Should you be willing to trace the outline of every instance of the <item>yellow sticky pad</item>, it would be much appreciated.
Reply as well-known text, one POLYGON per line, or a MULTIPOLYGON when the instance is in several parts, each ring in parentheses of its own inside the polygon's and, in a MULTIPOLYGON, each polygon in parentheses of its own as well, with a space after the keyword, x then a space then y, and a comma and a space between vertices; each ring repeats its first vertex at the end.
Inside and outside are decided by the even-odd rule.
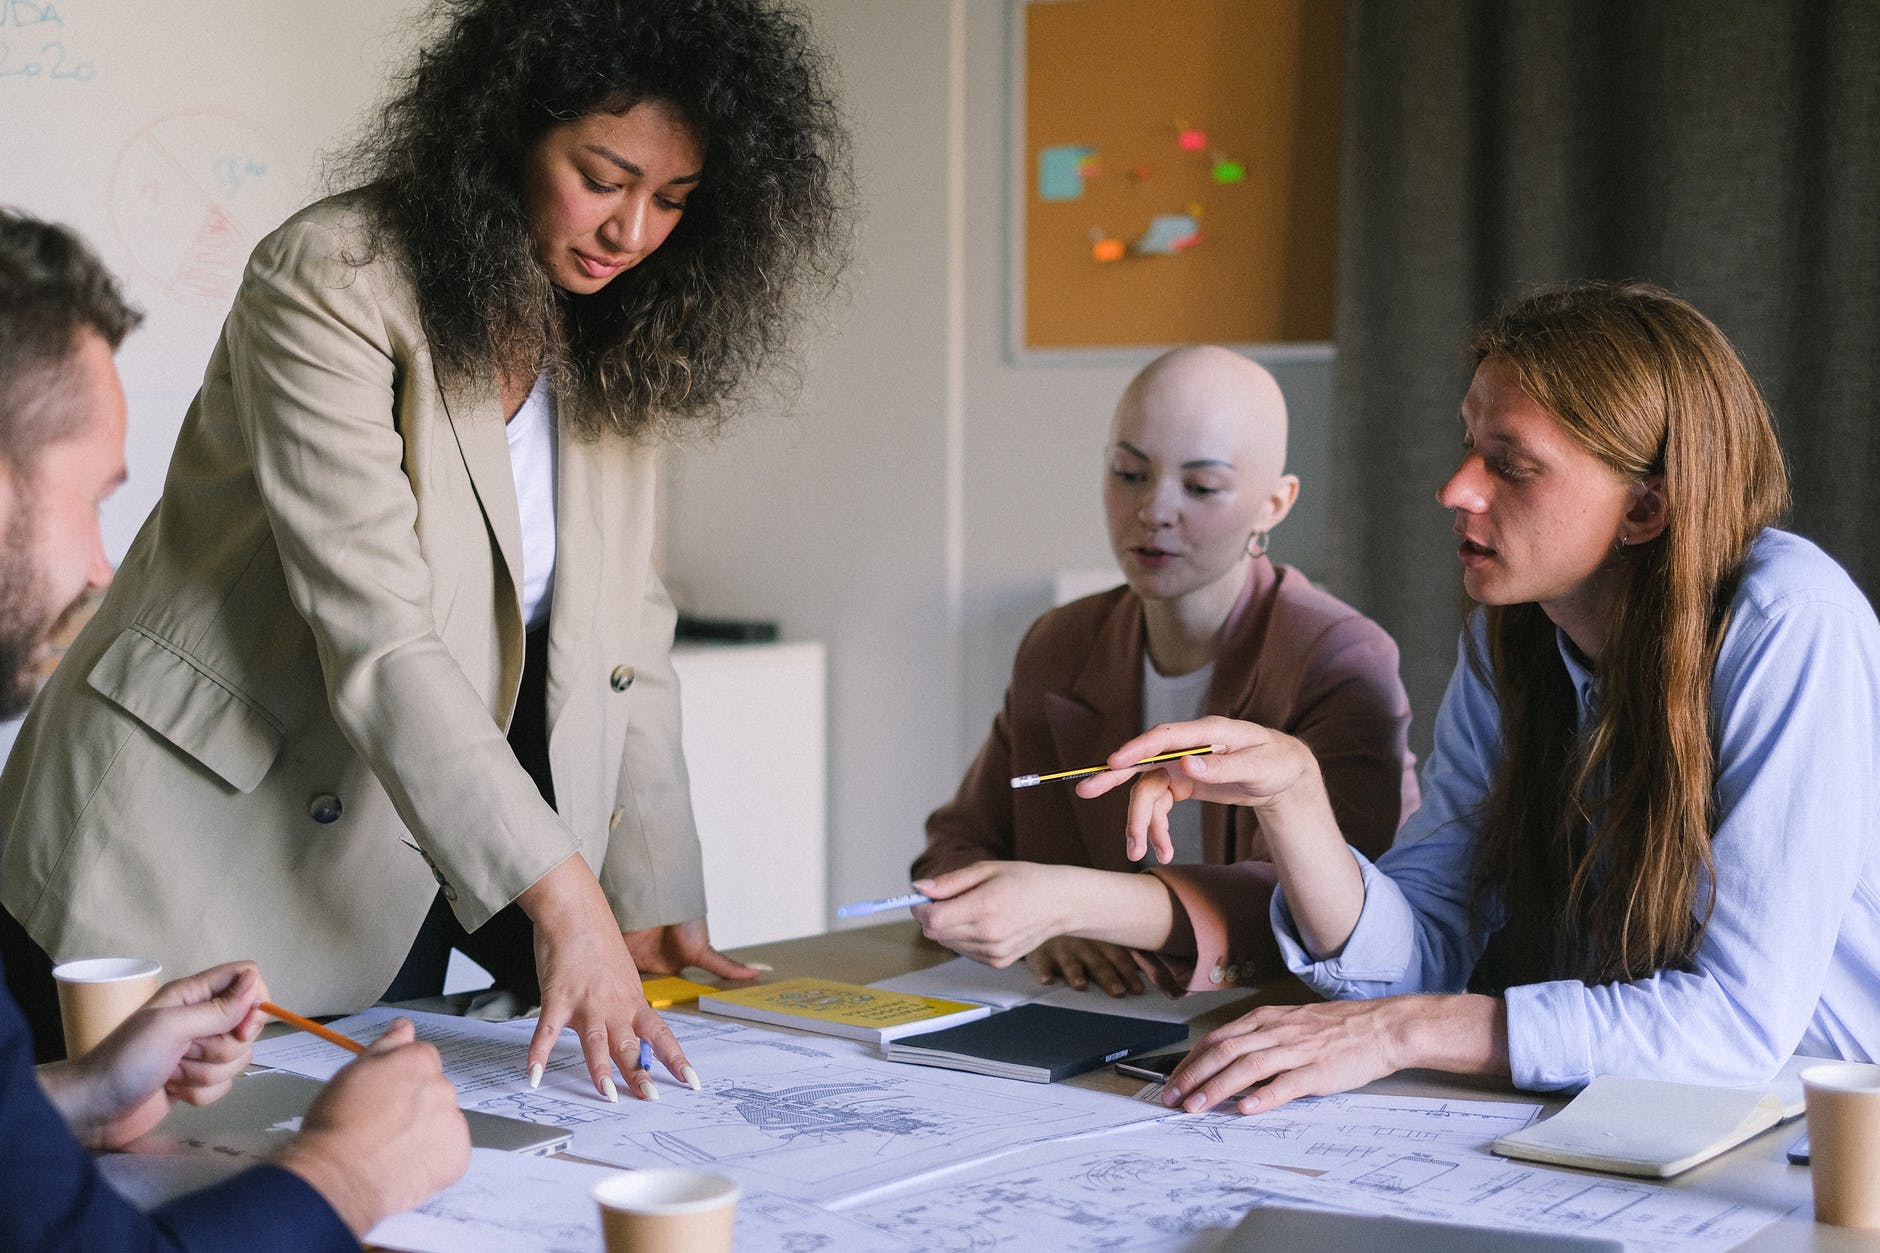
POLYGON ((718 991, 714 987, 679 977, 669 976, 643 980, 643 990, 650 1007, 657 1009, 695 1002, 703 994, 718 991))

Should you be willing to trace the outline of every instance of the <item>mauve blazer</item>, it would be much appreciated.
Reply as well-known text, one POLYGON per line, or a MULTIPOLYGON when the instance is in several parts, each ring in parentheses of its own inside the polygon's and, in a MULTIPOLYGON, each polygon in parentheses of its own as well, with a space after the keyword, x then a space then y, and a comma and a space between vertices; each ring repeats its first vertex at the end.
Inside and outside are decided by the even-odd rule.
MULTIPOLYGON (((1141 868, 1124 855, 1128 787, 1094 800, 1079 799, 1068 783, 1013 790, 1010 777, 1094 763, 1143 730, 1141 666, 1145 645, 1141 598, 1124 586, 1056 608, 1035 622, 1019 649, 1003 707, 953 800, 928 817, 926 849, 912 866, 916 879, 988 859, 1014 859, 1127 872, 1141 868)), ((1253 562, 1243 608, 1221 641, 1204 713, 1257 722, 1302 739, 1317 758, 1345 838, 1368 853, 1381 853, 1419 800, 1413 756, 1408 749, 1409 703, 1399 676, 1397 648, 1384 629, 1289 568, 1262 557, 1253 562)), ((1276 880, 1254 812, 1241 806, 1202 805, 1203 864, 1150 869, 1163 878, 1182 907, 1220 899, 1263 910, 1276 880)), ((1285 973, 1270 931, 1237 931, 1231 952, 1220 930, 1198 925, 1196 958, 1172 953, 1147 964, 1164 988, 1208 989, 1285 973)))
POLYGON ((465 927, 475 928, 577 849, 596 871, 622 928, 643 928, 704 915, 701 865, 680 744, 677 682, 668 659, 674 612, 651 562, 656 452, 621 437, 558 442, 557 572, 548 651, 548 749, 559 811, 546 805, 505 741, 523 663, 520 524, 500 402, 489 384, 445 387, 434 370, 411 284, 388 251, 371 260, 361 203, 341 196, 304 210, 258 245, 173 454, 161 500, 137 536, 105 600, 35 704, 0 781, 0 900, 55 959, 106 952, 159 958, 174 975, 240 956, 258 959, 277 999, 312 1014, 352 1010, 377 998, 398 970, 439 885, 465 927))

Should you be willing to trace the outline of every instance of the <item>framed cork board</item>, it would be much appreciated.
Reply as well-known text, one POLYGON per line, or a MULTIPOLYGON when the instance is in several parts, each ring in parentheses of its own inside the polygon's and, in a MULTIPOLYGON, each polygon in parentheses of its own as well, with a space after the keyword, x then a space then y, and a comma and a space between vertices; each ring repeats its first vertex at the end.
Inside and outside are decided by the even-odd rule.
POLYGON ((1201 341, 1261 347, 1263 356, 1328 356, 1332 329, 1344 6, 1336 0, 1014 0, 1012 346, 1020 360, 1064 355, 1137 356, 1165 345, 1201 341))

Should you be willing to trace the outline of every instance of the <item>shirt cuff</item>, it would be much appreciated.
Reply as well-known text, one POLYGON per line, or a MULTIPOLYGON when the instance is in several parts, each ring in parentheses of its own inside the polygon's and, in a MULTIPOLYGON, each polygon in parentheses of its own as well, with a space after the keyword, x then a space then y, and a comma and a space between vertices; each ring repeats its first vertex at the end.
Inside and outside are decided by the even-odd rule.
POLYGON ((1510 987, 1504 994, 1508 1024, 1510 1069, 1513 1085, 1524 1090, 1551 1091, 1582 1088, 1595 1076, 1589 1017, 1585 1008, 1585 986, 1571 979, 1510 987))
POLYGON ((1360 917, 1340 953, 1320 961, 1313 958, 1303 944, 1281 889, 1275 888, 1270 908, 1273 930, 1287 968, 1322 995, 1336 999, 1349 999, 1384 994, 1385 986, 1403 979, 1408 967, 1407 955, 1415 950, 1415 924, 1410 908, 1395 884, 1356 849, 1348 849, 1361 871, 1365 895, 1360 917))

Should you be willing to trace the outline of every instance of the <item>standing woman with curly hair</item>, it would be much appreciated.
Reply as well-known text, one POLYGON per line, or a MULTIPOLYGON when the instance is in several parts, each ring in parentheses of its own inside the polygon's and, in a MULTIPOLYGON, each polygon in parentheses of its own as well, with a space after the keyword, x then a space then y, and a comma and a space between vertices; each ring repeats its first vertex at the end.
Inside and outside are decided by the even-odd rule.
POLYGON ((637 970, 752 973, 710 947, 669 652, 674 613, 652 564, 656 439, 718 424, 784 348, 803 299, 829 291, 846 246, 847 142, 801 16, 772 0, 438 0, 438 32, 344 165, 358 186, 302 211, 258 246, 179 438, 160 502, 133 544, 106 599, 37 702, 0 784, 5 967, 48 1055, 59 1037, 47 958, 129 951, 189 970, 238 956, 258 958, 280 1000, 319 1014, 437 990, 454 941, 543 1008, 526 1060, 537 1079, 560 1029, 577 1029, 596 1090, 656 1093, 637 1056, 643 1038, 675 1076, 698 1080, 641 991, 637 970))

